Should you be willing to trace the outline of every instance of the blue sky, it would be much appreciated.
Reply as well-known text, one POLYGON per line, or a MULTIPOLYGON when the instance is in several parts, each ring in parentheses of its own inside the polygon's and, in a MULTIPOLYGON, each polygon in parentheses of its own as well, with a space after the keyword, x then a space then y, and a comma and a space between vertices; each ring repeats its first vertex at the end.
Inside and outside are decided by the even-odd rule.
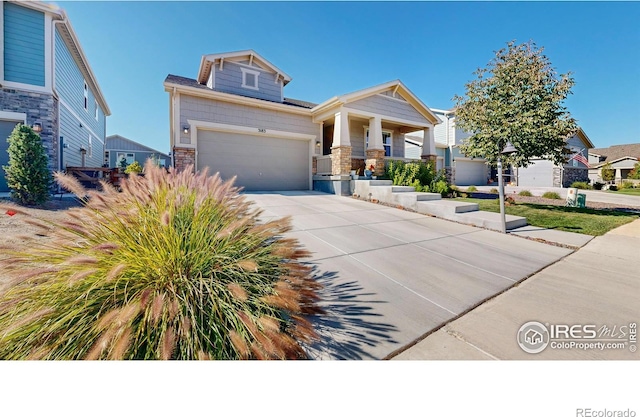
POLYGON ((119 134, 165 152, 169 151, 168 93, 164 92, 162 83, 169 73, 195 79, 202 54, 252 49, 294 78, 285 88, 285 96, 320 103, 336 95, 399 79, 429 107, 451 109, 453 94, 464 94, 464 83, 473 79, 473 71, 488 64, 495 52, 512 39, 520 43, 532 40, 542 47, 559 74, 572 71, 576 84, 566 104, 596 147, 640 142, 640 2, 244 2, 55 2, 66 10, 112 112, 107 121, 107 134, 119 134))

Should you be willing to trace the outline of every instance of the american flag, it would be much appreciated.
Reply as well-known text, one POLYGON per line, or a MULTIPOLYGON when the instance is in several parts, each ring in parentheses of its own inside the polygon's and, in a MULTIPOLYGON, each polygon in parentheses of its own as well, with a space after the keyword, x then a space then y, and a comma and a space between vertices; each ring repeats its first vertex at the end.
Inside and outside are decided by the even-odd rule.
POLYGON ((587 158, 583 157, 582 150, 572 156, 569 160, 571 160, 573 159, 583 164, 588 168, 590 168, 590 166, 587 158))

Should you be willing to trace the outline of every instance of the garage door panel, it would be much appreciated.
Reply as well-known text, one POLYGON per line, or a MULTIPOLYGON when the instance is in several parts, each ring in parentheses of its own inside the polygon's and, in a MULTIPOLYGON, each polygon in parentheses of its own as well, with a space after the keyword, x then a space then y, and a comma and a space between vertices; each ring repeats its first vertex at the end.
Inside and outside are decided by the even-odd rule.
POLYGON ((485 184, 487 180, 487 167, 485 163, 481 161, 464 161, 456 160, 455 180, 455 184, 460 186, 479 185, 485 184))
POLYGON ((309 141, 238 134, 234 133, 200 131, 198 135, 198 166, 199 170, 209 165, 211 173, 220 172, 222 179, 229 179, 237 175, 236 184, 248 191, 269 190, 308 190, 310 170, 309 163, 309 141))
POLYGON ((518 168, 518 186, 525 186, 548 187, 553 187, 553 171, 554 165, 552 161, 546 160, 537 160, 526 168, 518 168))

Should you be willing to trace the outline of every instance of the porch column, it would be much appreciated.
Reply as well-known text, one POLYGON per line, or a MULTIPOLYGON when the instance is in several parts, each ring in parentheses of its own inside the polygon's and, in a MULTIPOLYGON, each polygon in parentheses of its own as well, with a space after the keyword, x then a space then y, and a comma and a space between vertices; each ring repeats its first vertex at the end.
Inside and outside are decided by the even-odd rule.
POLYGON ((348 118, 348 113, 344 111, 341 111, 335 114, 334 133, 333 137, 331 158, 332 162, 332 175, 349 175, 351 168, 351 161, 352 149, 350 141, 349 123, 348 118))
POLYGON ((425 162, 433 162, 435 167, 437 156, 435 143, 434 130, 434 126, 430 126, 432 127, 425 128, 423 132, 423 143, 421 159, 425 162))
POLYGON ((374 117, 369 119, 369 131, 368 146, 365 152, 366 155, 365 166, 368 169, 372 164, 375 168, 373 175, 384 175, 384 161, 385 153, 382 138, 382 129, 380 117, 374 117))

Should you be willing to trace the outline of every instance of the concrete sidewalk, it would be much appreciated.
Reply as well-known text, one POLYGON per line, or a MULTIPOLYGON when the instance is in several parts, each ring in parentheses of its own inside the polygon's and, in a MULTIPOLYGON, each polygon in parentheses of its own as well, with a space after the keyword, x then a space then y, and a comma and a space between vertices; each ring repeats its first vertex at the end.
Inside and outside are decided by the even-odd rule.
MULTIPOLYGON (((392 359, 600 359, 640 359, 640 353, 635 350, 639 343, 629 341, 630 329, 640 322, 640 310, 637 303, 640 298, 640 280, 637 265, 640 248, 640 219, 594 239, 582 248, 493 299, 488 301, 456 320, 446 325, 392 359), (542 352, 534 354, 523 352, 517 341, 518 331, 523 324, 535 320, 548 328, 552 325, 595 325, 598 339, 607 339, 604 343, 623 341, 624 347, 617 349, 558 349, 553 337, 542 352), (604 325, 612 332, 601 334, 604 325)), ((583 339, 576 342, 591 341, 583 339)))

